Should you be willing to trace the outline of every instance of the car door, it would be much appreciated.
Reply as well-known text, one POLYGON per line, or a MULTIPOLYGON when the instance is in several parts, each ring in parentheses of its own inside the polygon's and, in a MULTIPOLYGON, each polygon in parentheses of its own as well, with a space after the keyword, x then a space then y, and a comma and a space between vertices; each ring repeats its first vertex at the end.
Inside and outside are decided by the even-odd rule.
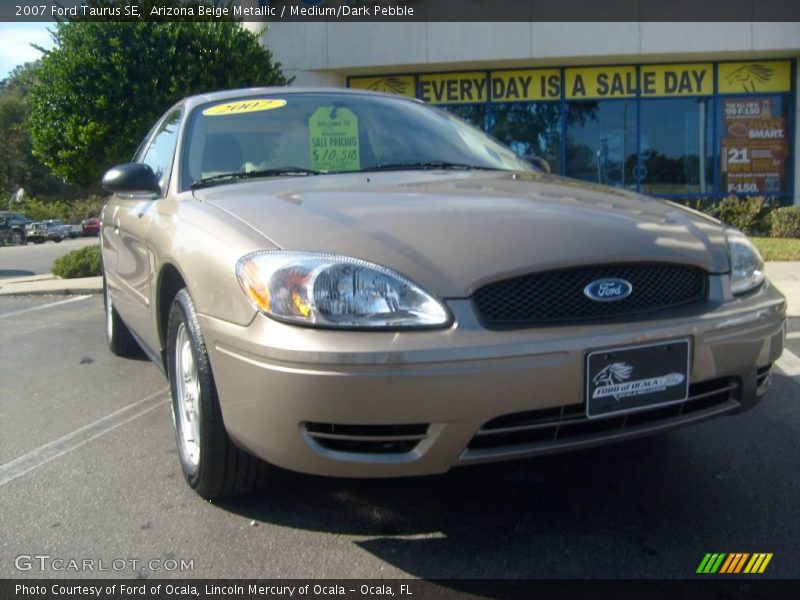
POLYGON ((182 111, 178 109, 167 114, 158 125, 148 144, 142 148, 134 162, 148 164, 158 177, 161 185, 162 194, 130 195, 111 206, 111 234, 116 248, 116 274, 117 294, 114 299, 115 306, 127 325, 152 347, 155 340, 150 339, 151 309, 151 254, 147 245, 147 235, 156 213, 156 203, 166 195, 176 148, 182 111))

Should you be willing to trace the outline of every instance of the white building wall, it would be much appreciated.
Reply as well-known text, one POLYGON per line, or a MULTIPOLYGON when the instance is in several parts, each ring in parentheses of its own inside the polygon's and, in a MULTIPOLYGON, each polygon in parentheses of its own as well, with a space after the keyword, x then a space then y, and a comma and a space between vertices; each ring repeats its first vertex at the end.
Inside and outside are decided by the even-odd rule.
POLYGON ((699 58, 772 57, 800 56, 800 22, 747 23, 560 23, 556 22, 508 23, 366 23, 331 22, 327 23, 273 23, 264 36, 264 41, 287 71, 319 73, 334 71, 341 75, 403 71, 428 71, 480 67, 583 64, 668 59, 691 60, 699 58))

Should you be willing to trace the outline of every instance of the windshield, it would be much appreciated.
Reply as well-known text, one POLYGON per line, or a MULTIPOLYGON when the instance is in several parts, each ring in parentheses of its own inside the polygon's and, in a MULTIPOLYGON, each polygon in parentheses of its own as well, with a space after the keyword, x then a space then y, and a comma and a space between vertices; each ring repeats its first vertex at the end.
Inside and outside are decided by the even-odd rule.
POLYGON ((304 176, 329 173, 427 168, 487 169, 529 171, 533 168, 508 148, 453 115, 412 101, 364 95, 308 92, 249 97, 212 103, 195 109, 189 122, 182 163, 181 189, 204 183, 230 181, 230 174, 256 176, 304 176))

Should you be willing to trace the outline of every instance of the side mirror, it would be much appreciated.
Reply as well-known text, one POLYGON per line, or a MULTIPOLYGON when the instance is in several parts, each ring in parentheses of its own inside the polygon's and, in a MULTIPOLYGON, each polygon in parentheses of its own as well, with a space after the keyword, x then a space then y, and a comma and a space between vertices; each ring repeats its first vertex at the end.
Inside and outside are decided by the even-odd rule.
POLYGON ((150 166, 139 163, 127 163, 111 167, 102 178, 102 187, 109 192, 129 194, 140 193, 152 193, 161 194, 160 182, 150 166))
POLYGON ((534 155, 525 155, 524 158, 526 160, 536 168, 540 170, 545 173, 550 174, 552 171, 549 162, 545 159, 541 157, 534 155))

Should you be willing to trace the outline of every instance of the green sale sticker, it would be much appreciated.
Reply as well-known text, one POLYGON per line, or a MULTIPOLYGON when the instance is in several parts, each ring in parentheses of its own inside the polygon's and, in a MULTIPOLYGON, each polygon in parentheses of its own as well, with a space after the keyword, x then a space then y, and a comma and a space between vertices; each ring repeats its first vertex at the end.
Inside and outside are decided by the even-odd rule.
POLYGON ((311 156, 311 169, 325 172, 340 171, 354 171, 360 169, 360 159, 358 125, 358 117, 348 108, 332 106, 323 106, 314 111, 309 120, 309 129, 311 156))

